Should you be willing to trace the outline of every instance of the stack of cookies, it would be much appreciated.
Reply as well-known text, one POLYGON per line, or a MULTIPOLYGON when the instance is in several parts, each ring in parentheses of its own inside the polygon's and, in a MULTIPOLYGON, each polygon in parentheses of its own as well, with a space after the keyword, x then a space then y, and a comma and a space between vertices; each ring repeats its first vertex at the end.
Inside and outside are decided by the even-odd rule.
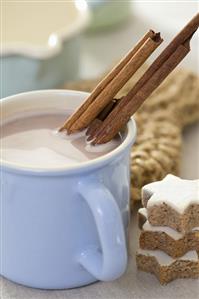
POLYGON ((177 278, 198 278, 199 276, 199 190, 199 180, 184 180, 172 175, 167 175, 162 181, 154 182, 143 187, 142 194, 142 202, 144 207, 138 211, 139 226, 141 230, 139 242, 140 247, 137 253, 136 259, 138 269, 155 274, 159 280, 161 284, 165 284, 177 278))

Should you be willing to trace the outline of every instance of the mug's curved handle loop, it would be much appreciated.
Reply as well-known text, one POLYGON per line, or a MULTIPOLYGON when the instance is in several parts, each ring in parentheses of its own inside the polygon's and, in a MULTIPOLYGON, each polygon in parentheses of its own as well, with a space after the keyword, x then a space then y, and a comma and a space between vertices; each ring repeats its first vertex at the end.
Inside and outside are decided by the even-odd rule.
POLYGON ((112 194, 110 192, 103 184, 96 182, 90 182, 89 185, 82 182, 79 185, 79 192, 87 203, 93 215, 96 225, 100 240, 101 250, 94 248, 90 248, 86 249, 81 253, 79 261, 82 266, 91 274, 99 280, 106 281, 110 281, 118 278, 124 273, 127 263, 127 253, 124 230, 122 222, 121 214, 112 194))

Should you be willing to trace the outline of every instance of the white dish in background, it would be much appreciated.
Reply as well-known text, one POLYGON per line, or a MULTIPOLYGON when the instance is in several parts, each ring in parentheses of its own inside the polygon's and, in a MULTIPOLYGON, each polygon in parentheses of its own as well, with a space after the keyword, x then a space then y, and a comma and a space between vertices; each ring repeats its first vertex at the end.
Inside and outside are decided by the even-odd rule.
POLYGON ((197 14, 198 6, 197 1, 190 1, 190 3, 180 0, 173 1, 161 1, 155 2, 157 1, 136 1, 134 6, 135 10, 140 17, 143 17, 144 20, 149 21, 152 26, 157 26, 157 30, 161 25, 161 30, 165 30, 171 32, 177 32, 181 30, 185 25, 193 16, 197 14))
POLYGON ((80 38, 80 34, 88 24, 89 20, 89 12, 85 0, 74 0, 76 1, 64 2, 35 1, 26 2, 2 1, 2 8, 1 55, 2 62, 1 83, 2 81, 1 97, 3 97, 20 92, 35 89, 52 88, 60 86, 65 81, 77 78, 79 62, 80 38))

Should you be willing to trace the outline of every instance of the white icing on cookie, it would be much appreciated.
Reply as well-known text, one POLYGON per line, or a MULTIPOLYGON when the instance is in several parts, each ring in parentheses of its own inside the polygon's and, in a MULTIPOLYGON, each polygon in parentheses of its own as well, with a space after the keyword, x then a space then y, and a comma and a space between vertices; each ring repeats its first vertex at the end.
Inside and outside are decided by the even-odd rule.
POLYGON ((145 231, 162 232, 163 232, 170 236, 175 240, 179 240, 179 239, 183 238, 183 234, 180 233, 169 227, 159 226, 153 226, 147 221, 146 221, 143 226, 143 230, 145 231))
MULTIPOLYGON (((177 231, 169 227, 165 226, 152 226, 147 219, 147 210, 146 208, 142 208, 140 209, 139 209, 138 213, 142 214, 145 218, 146 216, 146 221, 143 225, 142 229, 145 231, 159 232, 163 232, 170 236, 171 237, 175 240, 178 240, 184 237, 184 234, 177 231)), ((196 227, 191 230, 193 231, 199 231, 199 227, 196 227)))
POLYGON ((174 209, 182 215, 186 209, 189 205, 194 204, 199 205, 199 180, 185 180, 169 174, 161 181, 159 181, 145 185, 142 190, 143 198, 148 200, 147 204, 147 208, 149 208, 156 205, 160 205, 164 203, 174 209))
POLYGON ((138 211, 138 213, 142 215, 147 219, 148 217, 147 213, 147 209, 145 208, 140 208, 138 211))
POLYGON ((160 265, 169 265, 176 261, 177 260, 189 261, 193 261, 197 262, 198 260, 198 256, 196 251, 190 251, 188 252, 184 255, 183 256, 176 259, 174 259, 162 251, 160 250, 147 250, 139 249, 137 253, 140 254, 147 256, 151 256, 155 257, 160 265))

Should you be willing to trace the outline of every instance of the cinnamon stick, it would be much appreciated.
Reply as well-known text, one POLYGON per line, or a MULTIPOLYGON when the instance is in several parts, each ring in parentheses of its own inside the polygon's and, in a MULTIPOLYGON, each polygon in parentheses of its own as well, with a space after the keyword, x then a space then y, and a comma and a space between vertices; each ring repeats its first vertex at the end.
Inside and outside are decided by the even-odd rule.
POLYGON ((87 141, 89 141, 93 140, 93 138, 100 127, 102 125, 103 121, 97 118, 96 117, 88 128, 86 132, 86 136, 88 136, 87 141))
POLYGON ((98 130, 102 123, 109 114, 119 103, 120 99, 113 99, 103 110, 92 122, 89 126, 86 132, 86 136, 88 136, 88 137, 87 141, 91 141, 97 130, 98 130))
MULTIPOLYGON (((137 97, 141 94, 144 102, 144 100, 148 97, 146 87, 144 87, 145 84, 150 87, 150 83, 152 78, 156 78, 157 75, 153 77, 155 73, 159 74, 157 79, 155 89, 162 81, 159 84, 158 81, 161 77, 161 73, 162 67, 164 70, 164 63, 168 68, 169 64, 165 64, 169 58, 172 60, 171 55, 174 60, 176 55, 172 56, 179 47, 181 44, 185 52, 184 47, 188 49, 188 44, 192 36, 197 29, 199 25, 199 14, 197 14, 181 31, 172 41, 165 49, 148 69, 146 72, 127 95, 120 102, 118 106, 114 109, 96 132, 95 132, 93 144, 108 142, 104 140, 110 140, 111 136, 116 132, 116 128, 122 127, 125 121, 127 122, 129 118, 129 111, 131 111, 131 115, 135 112, 142 103, 141 96, 139 102, 137 97), (126 117, 124 108, 126 105, 126 117), (105 138, 104 136, 105 134, 109 135, 105 138), (142 95, 146 91, 146 95, 142 95), (131 101, 131 104, 127 104, 131 101), (113 130, 114 125, 115 129, 113 130), (123 109, 123 113, 121 112, 123 109)), ((171 69, 165 77, 173 70, 172 66, 171 69)), ((173 65, 175 65, 175 61, 172 61, 173 65)), ((151 89, 150 95, 154 89, 151 89)), ((181 56, 179 53, 179 60, 181 56)), ((177 64, 181 61, 180 60, 177 64)))
POLYGON ((129 61, 123 68, 113 79, 102 91, 92 103, 88 107, 82 114, 78 119, 78 121, 73 124, 70 129, 73 132, 77 131, 88 126, 91 122, 106 106, 113 98, 118 92, 132 76, 140 67, 147 59, 160 44, 162 41, 159 34, 152 38, 148 38, 145 42, 133 56, 129 61))
POLYGON ((156 35, 151 29, 137 44, 119 63, 104 79, 100 82, 91 94, 83 104, 78 109, 65 123, 60 129, 60 131, 61 131, 65 129, 70 133, 71 132, 71 128, 76 122, 79 118, 86 110, 89 106, 99 95, 104 89, 123 68, 130 60, 139 50, 146 41, 147 39, 152 38, 150 39, 155 38, 156 35))
POLYGON ((191 37, 198 28, 199 26, 199 13, 198 12, 192 19, 174 38, 169 44, 156 59, 153 63, 144 74, 141 78, 132 89, 129 93, 127 98, 125 100, 126 102, 133 97, 136 93, 149 79, 160 67, 166 60, 177 48, 180 44, 182 44, 191 37))
MULTIPOLYGON (((177 48, 151 77, 142 87, 136 94, 131 101, 130 101, 125 105, 121 102, 115 109, 120 109, 120 113, 118 114, 117 118, 113 120, 113 116, 111 112, 103 123, 103 125, 98 132, 93 141, 92 144, 98 144, 105 143, 111 140, 128 121, 131 116, 141 105, 149 96, 163 81, 175 68, 183 59, 187 55, 190 50, 189 41, 191 40, 187 40, 184 44, 178 46, 177 48)), ((113 115, 116 112, 113 110, 113 115)))

